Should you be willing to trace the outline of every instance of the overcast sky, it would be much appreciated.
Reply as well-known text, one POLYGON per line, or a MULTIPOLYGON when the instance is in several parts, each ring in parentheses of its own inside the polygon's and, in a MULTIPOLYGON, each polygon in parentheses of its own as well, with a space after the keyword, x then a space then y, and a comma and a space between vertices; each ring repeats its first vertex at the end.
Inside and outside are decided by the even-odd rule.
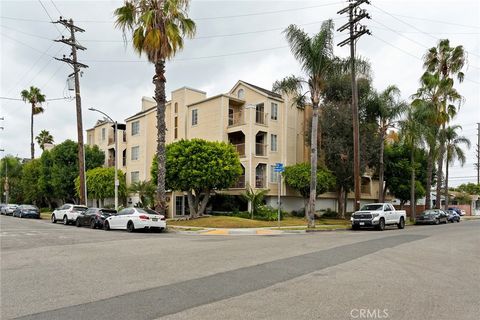
MULTIPOLYGON (((0 14, 1 43, 1 70, 0 97, 18 98, 21 90, 33 85, 39 87, 49 100, 73 95, 66 88, 66 76, 72 72, 69 66, 52 58, 70 54, 67 46, 52 40, 68 33, 62 26, 49 23, 50 17, 55 20, 61 15, 74 20, 86 32, 77 34, 78 41, 88 49, 78 54, 79 61, 89 65, 80 81, 84 124, 84 129, 92 127, 99 116, 86 109, 95 106, 119 121, 140 110, 141 96, 153 96, 152 74, 154 68, 122 42, 122 33, 113 27, 113 12, 123 1, 1 1, 0 14)), ((317 32, 322 21, 333 17, 337 29, 347 20, 335 13, 348 3, 331 0, 313 1, 195 1, 191 2, 190 15, 197 23, 196 39, 186 41, 184 50, 167 64, 167 99, 173 89, 188 86, 206 91, 209 96, 228 91, 240 79, 268 88, 277 80, 287 75, 300 73, 299 66, 291 55, 281 31, 290 24, 297 24, 311 34, 317 32)), ((463 125, 463 134, 472 141, 472 149, 466 150, 467 162, 463 168, 456 162, 452 168, 450 185, 454 186, 465 182, 476 182, 475 160, 476 123, 480 121, 480 9, 479 1, 429 1, 425 0, 379 1, 372 0, 372 5, 363 5, 373 18, 366 23, 374 35, 362 37, 357 46, 358 54, 369 59, 372 65, 374 87, 379 90, 396 83, 406 101, 416 91, 422 70, 421 58, 429 47, 435 46, 439 38, 449 38, 452 45, 463 45, 468 52, 468 64, 465 82, 456 86, 466 100, 453 123, 463 125)), ((8 154, 30 157, 30 109, 24 102, 1 99, 0 117, 6 118, 0 124, 4 129, 0 134, 0 147, 8 154)), ((45 103, 45 113, 35 117, 35 135, 43 129, 50 131, 57 143, 69 138, 76 140, 75 101, 59 100, 45 103)), ((348 49, 336 47, 336 55, 348 56, 348 49)), ((345 38, 344 34, 335 33, 335 41, 339 42, 345 38)), ((36 144, 36 156, 41 153, 36 144)))

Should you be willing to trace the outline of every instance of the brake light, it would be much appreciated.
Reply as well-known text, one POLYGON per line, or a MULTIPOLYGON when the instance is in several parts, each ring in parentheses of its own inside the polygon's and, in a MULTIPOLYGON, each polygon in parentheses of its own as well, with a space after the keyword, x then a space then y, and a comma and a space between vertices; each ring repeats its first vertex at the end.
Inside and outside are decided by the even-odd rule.
POLYGON ((149 217, 145 215, 141 215, 140 214, 139 219, 144 220, 149 220, 149 217))
POLYGON ((166 220, 165 216, 162 216, 160 220, 166 220))

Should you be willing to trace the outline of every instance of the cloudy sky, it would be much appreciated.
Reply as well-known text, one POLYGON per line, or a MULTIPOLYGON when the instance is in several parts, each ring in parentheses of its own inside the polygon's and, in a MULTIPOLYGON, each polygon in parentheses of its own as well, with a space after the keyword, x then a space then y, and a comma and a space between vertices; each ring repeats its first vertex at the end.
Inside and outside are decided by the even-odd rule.
MULTIPOLYGON (((85 32, 77 35, 79 42, 88 49, 79 53, 79 61, 89 65, 81 79, 81 89, 84 123, 84 129, 93 126, 98 116, 86 109, 92 107, 99 108, 120 121, 139 110, 141 97, 153 95, 152 75, 154 69, 122 42, 122 33, 113 27, 113 12, 123 1, 62 1, 58 0, 26 1, 0 1, 1 73, 0 94, 2 98, 18 99, 21 90, 32 85, 37 86, 51 99, 72 96, 66 85, 66 78, 72 71, 67 65, 52 58, 70 54, 66 46, 52 40, 68 33, 62 26, 48 23, 61 15, 74 20, 85 32)), ((299 67, 290 53, 281 31, 290 24, 297 24, 313 35, 323 20, 333 18, 337 28, 347 21, 335 13, 348 2, 331 0, 313 1, 211 1, 192 0, 190 14, 197 24, 197 38, 187 41, 183 52, 167 65, 167 93, 183 85, 205 90, 209 96, 228 91, 240 79, 268 88, 278 79, 290 74, 299 74, 299 67)), ((466 100, 454 122, 463 126, 463 134, 472 140, 472 148, 467 151, 467 162, 463 168, 456 162, 451 171, 451 186, 476 180, 475 161, 476 123, 480 121, 480 11, 479 1, 452 1, 425 0, 379 1, 372 0, 372 5, 363 5, 373 18, 365 22, 374 35, 362 37, 357 46, 358 54, 369 59, 373 67, 375 88, 381 90, 391 84, 397 84, 406 100, 416 91, 422 70, 421 58, 428 48, 434 46, 440 38, 449 38, 453 45, 463 45, 468 52, 468 64, 465 81, 457 87, 466 100)), ((0 146, 6 153, 29 158, 29 107, 20 101, 1 99, 0 117, 6 118, 0 124, 4 129, 0 134, 0 146)), ((42 129, 49 130, 57 142, 76 138, 75 102, 67 100, 53 100, 45 104, 45 113, 35 117, 35 135, 42 129)), ((336 55, 348 56, 347 48, 336 47, 336 55)), ((343 40, 346 35, 335 33, 336 42, 343 40)))

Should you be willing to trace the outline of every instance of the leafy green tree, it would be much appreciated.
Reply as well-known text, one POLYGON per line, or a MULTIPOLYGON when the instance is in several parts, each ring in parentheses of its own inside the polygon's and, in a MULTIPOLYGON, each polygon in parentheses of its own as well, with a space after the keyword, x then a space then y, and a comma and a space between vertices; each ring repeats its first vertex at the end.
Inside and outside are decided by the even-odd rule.
POLYGON ((3 196, 6 190, 6 183, 8 180, 9 203, 19 203, 23 202, 22 188, 21 184, 22 168, 22 164, 19 158, 9 155, 8 155, 0 160, 0 187, 1 195, 3 196))
MULTIPOLYGON (((95 199, 99 201, 98 205, 99 207, 104 205, 104 200, 108 198, 113 198, 115 194, 115 188, 114 184, 115 178, 115 169, 112 167, 96 167, 98 168, 91 169, 86 172, 87 188, 87 192, 90 198, 95 199)), ((120 199, 125 199, 127 191, 125 177, 121 170, 118 170, 118 181, 119 179, 118 195, 120 199)), ((79 192, 79 176, 75 180, 75 184, 77 196, 79 192)))
POLYGON ((23 101, 30 104, 31 106, 31 159, 34 159, 34 135, 33 131, 34 115, 36 115, 44 112, 44 109, 41 105, 41 103, 45 102, 45 95, 42 94, 39 88, 32 86, 28 89, 30 90, 25 90, 21 91, 21 97, 23 101))
MULTIPOLYGON (((310 173, 311 171, 310 164, 306 163, 300 163, 294 165, 285 167, 285 171, 283 172, 283 176, 285 180, 286 185, 290 187, 299 192, 304 199, 306 205, 309 197, 310 191, 310 173)), ((330 171, 322 168, 318 168, 317 171, 316 188, 316 192, 317 196, 322 194, 326 192, 335 186, 335 178, 330 171)))
POLYGON ((249 202, 250 206, 250 213, 251 219, 254 219, 254 217, 258 212, 260 208, 263 204, 263 201, 265 196, 269 191, 269 189, 258 189, 256 190, 252 188, 249 184, 247 184, 246 191, 245 193, 241 195, 245 200, 249 202))
POLYGON ((54 142, 53 136, 46 130, 42 130, 37 136, 36 138, 35 138, 41 149, 44 150, 45 144, 50 144, 54 142))
MULTIPOLYGON (((51 173, 51 180, 55 196, 61 200, 75 202, 76 196, 75 180, 78 175, 78 144, 70 140, 67 140, 62 143, 54 147, 51 151, 52 162, 51 173)), ((101 166, 104 162, 104 153, 97 148, 99 147, 93 147, 85 146, 86 168, 88 170, 101 166)))
POLYGON ((458 129, 461 129, 461 126, 457 125, 447 127, 443 133, 444 134, 446 151, 446 162, 445 191, 444 193, 445 197, 445 209, 447 209, 449 205, 448 179, 449 177, 449 166, 457 159, 462 166, 465 164, 466 160, 465 154, 460 145, 464 144, 470 149, 470 140, 464 136, 460 136, 457 132, 458 129))
POLYGON ((455 189, 461 192, 464 192, 473 195, 480 195, 480 184, 470 183, 466 183, 468 184, 462 184, 460 185, 456 188, 455 189))
POLYGON ((155 87, 155 94, 154 98, 157 104, 157 167, 157 197, 156 210, 165 215, 166 205, 166 191, 165 187, 166 171, 166 160, 165 137, 166 133, 165 114, 166 95, 165 88, 166 79, 165 74, 165 61, 174 57, 177 52, 183 48, 183 37, 193 37, 195 33, 195 23, 186 14, 190 0, 126 0, 123 6, 115 9, 116 26, 122 30, 126 39, 126 31, 131 32, 133 48, 140 54, 145 53, 149 62, 154 63, 155 73, 153 80, 155 87))
POLYGON ((43 198, 43 200, 48 206, 51 210, 53 207, 53 202, 55 198, 54 188, 52 181, 52 174, 53 160, 51 152, 46 149, 42 154, 40 160, 40 175, 38 181, 38 187, 39 191, 43 198))
POLYGON ((174 190, 187 192, 187 195, 191 219, 203 214, 206 207, 212 190, 220 190, 229 188, 234 184, 242 173, 242 169, 238 155, 233 146, 222 142, 214 142, 197 139, 190 140, 181 140, 168 145, 167 148, 166 170, 167 174, 166 179, 168 188, 174 190))
POLYGON ((148 206, 154 205, 155 191, 155 185, 150 181, 140 181, 136 182, 132 182, 127 191, 134 194, 138 194, 139 197, 141 202, 141 206, 146 207, 150 207, 148 206))
POLYGON ((22 188, 23 202, 37 205, 40 207, 43 199, 41 191, 39 187, 39 181, 41 173, 41 159, 34 159, 27 162, 23 165, 22 172, 21 182, 22 188))

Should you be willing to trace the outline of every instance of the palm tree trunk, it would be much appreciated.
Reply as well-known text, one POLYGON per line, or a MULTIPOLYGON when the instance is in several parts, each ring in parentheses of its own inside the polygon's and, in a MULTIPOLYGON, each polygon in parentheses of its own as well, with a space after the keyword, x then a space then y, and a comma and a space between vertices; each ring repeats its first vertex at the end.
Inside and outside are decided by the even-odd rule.
POLYGON ((317 174, 317 164, 318 154, 317 143, 318 118, 319 108, 318 103, 313 103, 312 125, 311 132, 311 166, 310 189, 310 195, 309 200, 308 209, 306 213, 308 221, 308 227, 315 228, 315 214, 316 196, 317 174))
POLYGON ((415 211, 416 207, 415 194, 415 173, 414 152, 414 148, 412 145, 411 154, 411 176, 410 197, 410 209, 411 207, 410 214, 410 220, 413 222, 415 219, 415 211))
POLYGON ((154 98, 157 104, 157 160, 158 166, 157 181, 157 199, 155 207, 160 214, 165 215, 166 213, 166 190, 165 186, 166 168, 166 156, 165 139, 166 135, 165 112, 166 97, 165 92, 165 85, 166 81, 165 76, 165 60, 161 60, 155 63, 155 75, 153 79, 153 82, 155 86, 155 96, 154 98))
MULTIPOLYGON (((437 174, 436 196, 436 201, 435 208, 440 209, 441 207, 441 197, 442 185, 443 171, 443 167, 445 148, 445 144, 444 140, 441 136, 440 139, 440 143, 438 156, 437 167, 438 167, 437 174)), ((444 133, 445 129, 445 124, 443 124, 442 126, 442 130, 444 133)))
POLYGON ((33 133, 34 113, 34 104, 32 104, 31 117, 31 158, 33 161, 34 157, 34 142, 33 133))
POLYGON ((445 206, 444 208, 446 211, 449 205, 449 196, 448 187, 449 169, 449 164, 448 155, 447 153, 445 171, 446 172, 445 177, 445 206))
POLYGON ((426 188, 425 205, 425 209, 430 209, 431 207, 431 189, 432 183, 433 167, 434 157, 433 153, 433 148, 430 147, 430 148, 427 161, 427 175, 426 188))
POLYGON ((383 194, 384 186, 383 188, 384 180, 384 145, 385 135, 383 130, 382 129, 381 138, 380 150, 379 159, 379 185, 378 190, 379 188, 379 193, 378 202, 383 203, 384 201, 384 192, 383 194))
POLYGON ((338 210, 338 215, 342 218, 346 217, 345 216, 344 203, 343 195, 344 197, 344 189, 342 185, 337 191, 338 210))

